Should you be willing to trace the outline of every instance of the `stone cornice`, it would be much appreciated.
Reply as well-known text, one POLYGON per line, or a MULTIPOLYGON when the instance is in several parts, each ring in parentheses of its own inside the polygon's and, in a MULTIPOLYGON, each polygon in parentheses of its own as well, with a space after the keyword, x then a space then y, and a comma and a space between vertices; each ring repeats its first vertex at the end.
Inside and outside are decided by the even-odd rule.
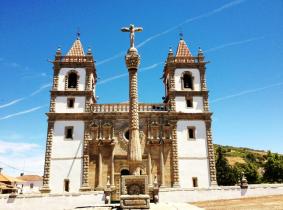
MULTIPOLYGON (((116 119, 118 118, 122 120, 123 119, 128 119, 130 113, 126 112, 122 112, 100 113, 89 113, 91 112, 85 113, 57 113, 49 112, 45 114, 48 116, 48 121, 63 120, 90 120, 99 118, 100 119, 110 119, 114 118, 116 119)), ((139 112, 139 116, 140 118, 144 118, 165 117, 172 120, 211 120, 212 112, 194 113, 175 112, 165 111, 161 111, 159 112, 139 112)))
POLYGON ((91 113, 85 113, 87 112, 81 113, 55 113, 49 112, 45 114, 48 116, 48 120, 50 121, 51 120, 81 120, 85 121, 93 119, 92 118, 92 117, 91 113))
POLYGON ((170 91, 169 95, 173 97, 180 96, 186 96, 184 97, 193 96, 208 96, 209 91, 191 91, 183 90, 181 91, 170 91))
POLYGON ((93 95, 93 91, 91 90, 85 90, 81 91, 75 90, 68 90, 60 91, 56 90, 52 90, 50 92, 52 97, 53 96, 91 96, 93 95))
MULTIPOLYGON (((145 118, 164 117, 168 118, 172 120, 181 120, 179 119, 186 120, 210 120, 212 115, 212 113, 211 112, 195 113, 172 112, 161 111, 159 112, 139 112, 139 117, 141 118, 145 118)), ((110 113, 92 113, 92 118, 98 119, 96 118, 103 119, 111 119, 113 118, 118 119, 116 118, 123 119, 128 119, 128 112, 114 112, 110 113)))

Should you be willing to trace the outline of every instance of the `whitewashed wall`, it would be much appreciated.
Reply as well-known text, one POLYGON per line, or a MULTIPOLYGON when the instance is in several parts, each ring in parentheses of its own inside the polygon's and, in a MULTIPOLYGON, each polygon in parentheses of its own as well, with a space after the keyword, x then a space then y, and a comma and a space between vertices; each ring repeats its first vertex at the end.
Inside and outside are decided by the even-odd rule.
POLYGON ((201 201, 229 199, 236 199, 246 197, 266 196, 273 195, 283 195, 283 184, 260 184, 258 185, 249 185, 248 189, 242 189, 238 186, 217 187, 213 188, 182 188, 176 189, 170 188, 164 189, 164 188, 159 191, 160 202, 194 202, 201 201))
POLYGON ((176 91, 182 90, 182 83, 181 79, 183 72, 191 72, 193 77, 194 77, 193 82, 194 91, 199 91, 201 90, 200 85, 200 74, 198 69, 190 69, 182 68, 178 68, 176 69, 175 70, 174 78, 175 80, 175 90, 178 90, 176 91))
POLYGON ((209 179, 209 174, 208 157, 207 150, 206 131, 205 122, 197 120, 190 121, 186 120, 179 120, 177 123, 177 131, 178 153, 179 169, 180 185, 185 188, 189 187, 193 187, 192 180, 193 177, 197 177, 198 181, 198 187, 209 187, 210 184, 209 179), (195 127, 195 140, 189 140, 188 135, 187 127, 195 127))
POLYGON ((73 158, 66 158, 62 159, 51 159, 50 181, 49 186, 51 190, 52 193, 63 193, 64 191, 64 179, 69 179, 69 192, 79 192, 80 186, 81 188, 82 178, 82 158, 75 159, 73 158))
POLYGON ((27 192, 27 194, 32 193, 39 193, 39 190, 42 186, 42 181, 27 181, 23 182, 19 182, 17 183, 18 193, 22 192, 22 193, 26 194, 27 192), (33 188, 30 187, 31 184, 33 184, 33 188))
POLYGON ((67 105, 67 98, 69 97, 63 96, 57 96, 55 100, 55 112, 60 113, 81 113, 85 111, 85 97, 83 96, 71 97, 74 98, 75 98, 74 108, 68 108, 67 105))
POLYGON ((82 91, 85 90, 85 82, 86 72, 85 68, 61 68, 59 72, 58 86, 58 90, 63 91, 61 90, 65 90, 65 77, 68 73, 68 72, 72 70, 77 71, 77 72, 79 76, 78 90, 82 91))
POLYGON ((50 171, 50 183, 49 185, 52 193, 53 192, 59 193, 63 192, 64 179, 69 179, 70 183, 70 192, 78 192, 81 185, 82 163, 83 146, 84 130, 84 121, 56 121, 54 124, 54 133, 53 138, 51 158, 50 171), (73 139, 67 140, 65 138, 65 126, 74 126, 73 135, 73 139))
POLYGON ((192 97, 193 99, 193 107, 187 107, 186 98, 183 96, 177 96, 176 98, 175 96, 176 112, 193 113, 199 113, 203 112, 203 98, 198 96, 192 97))
POLYGON ((82 144, 84 137, 84 121, 55 121, 54 126, 54 132, 52 144, 52 158, 66 158, 81 157, 82 155, 82 144), (69 140, 70 139, 65 139, 65 127, 68 126, 72 126, 74 127, 73 134, 73 139, 69 140))
POLYGON ((6 194, 2 195, 0 193, 0 210, 57 210, 70 209, 74 209, 78 207, 104 205, 104 197, 103 192, 99 191, 92 192, 78 193, 51 194, 40 194, 22 195, 18 195, 13 198, 6 194))

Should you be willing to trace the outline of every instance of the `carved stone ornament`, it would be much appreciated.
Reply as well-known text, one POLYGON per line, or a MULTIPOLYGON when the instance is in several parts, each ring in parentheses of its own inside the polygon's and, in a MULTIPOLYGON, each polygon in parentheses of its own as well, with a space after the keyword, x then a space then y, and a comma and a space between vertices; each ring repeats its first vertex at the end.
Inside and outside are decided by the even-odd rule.
POLYGON ((138 69, 140 62, 140 57, 136 51, 129 51, 127 55, 125 56, 126 64, 128 69, 138 69))

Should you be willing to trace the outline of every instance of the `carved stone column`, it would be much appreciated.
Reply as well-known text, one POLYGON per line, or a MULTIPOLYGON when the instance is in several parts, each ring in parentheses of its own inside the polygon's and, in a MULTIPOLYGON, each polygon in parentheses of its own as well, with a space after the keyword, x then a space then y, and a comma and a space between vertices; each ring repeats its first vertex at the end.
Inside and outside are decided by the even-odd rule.
POLYGON ((179 172, 178 157, 177 140, 177 122, 174 122, 173 124, 172 133, 172 137, 171 152, 173 173, 173 187, 179 187, 179 172))
POLYGON ((49 120, 48 125, 47 137, 46 146, 45 161, 44 168, 43 185, 41 189, 40 190, 41 193, 49 193, 50 191, 49 185, 50 169, 50 163, 52 147, 52 141, 54 129, 54 122, 49 120))
POLYGON ((137 78, 137 71, 140 61, 140 57, 138 54, 137 50, 135 48, 131 48, 128 52, 126 56, 126 63, 129 73, 129 98, 130 102, 129 107, 130 105, 129 118, 129 132, 130 136, 129 140, 128 157, 130 174, 135 175, 139 175, 140 173, 140 168, 142 161, 141 147, 140 143, 139 134, 139 124, 138 105, 138 101, 137 78))
POLYGON ((165 168, 164 163, 164 145, 162 142, 160 145, 160 182, 161 186, 159 187, 165 187, 165 171, 164 166, 165 168))
POLYGON ((112 148, 111 159, 111 178, 110 179, 112 189, 114 187, 115 187, 114 175, 115 171, 114 158, 114 150, 115 146, 113 144, 112 148))
POLYGON ((96 189, 98 190, 102 190, 103 189, 102 182, 102 163, 103 165, 102 160, 101 147, 99 147, 98 150, 98 184, 96 189))
POLYGON ((217 186, 216 171, 215 162, 214 149, 212 139, 211 124, 211 120, 207 120, 206 123, 206 134, 207 138, 208 154, 209 165, 210 181, 211 186, 217 186))
POLYGON ((83 150, 83 162, 82 181, 82 188, 81 186, 80 191, 90 191, 91 189, 89 185, 89 176, 88 178, 89 172, 89 143, 90 139, 89 126, 89 122, 85 122, 85 131, 84 135, 83 150))
POLYGON ((149 187, 152 187, 153 186, 152 175, 152 167, 151 152, 149 148, 148 155, 148 170, 147 168, 148 172, 147 175, 148 173, 148 183, 149 187))

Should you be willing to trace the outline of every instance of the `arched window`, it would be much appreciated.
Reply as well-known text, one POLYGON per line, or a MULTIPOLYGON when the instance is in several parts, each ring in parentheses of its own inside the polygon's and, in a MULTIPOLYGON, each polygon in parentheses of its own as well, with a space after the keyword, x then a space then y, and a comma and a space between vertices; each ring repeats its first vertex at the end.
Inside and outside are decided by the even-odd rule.
POLYGON ((189 73, 185 73, 183 76, 183 88, 186 88, 193 89, 193 78, 191 74, 189 73))
POLYGON ((77 82, 78 76, 75 72, 71 72, 70 74, 69 72, 68 79, 68 86, 66 87, 71 88, 77 88, 77 82))
POLYGON ((121 176, 126 175, 130 175, 129 170, 125 169, 124 169, 122 170, 121 171, 121 176))

